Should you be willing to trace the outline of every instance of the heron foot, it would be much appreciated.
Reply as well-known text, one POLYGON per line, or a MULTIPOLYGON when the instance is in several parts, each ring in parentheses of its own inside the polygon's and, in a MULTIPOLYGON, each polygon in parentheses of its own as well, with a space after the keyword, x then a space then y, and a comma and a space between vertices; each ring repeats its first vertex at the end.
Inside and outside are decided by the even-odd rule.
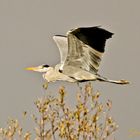
POLYGON ((126 80, 121 80, 120 79, 119 84, 130 84, 130 82, 126 80))

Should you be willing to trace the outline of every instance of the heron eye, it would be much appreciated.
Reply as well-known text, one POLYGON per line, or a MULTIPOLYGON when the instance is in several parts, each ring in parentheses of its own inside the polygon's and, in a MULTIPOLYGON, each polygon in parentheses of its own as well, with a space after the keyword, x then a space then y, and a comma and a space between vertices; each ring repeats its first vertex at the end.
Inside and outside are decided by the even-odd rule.
POLYGON ((41 66, 47 68, 50 66, 46 64, 46 65, 41 66))

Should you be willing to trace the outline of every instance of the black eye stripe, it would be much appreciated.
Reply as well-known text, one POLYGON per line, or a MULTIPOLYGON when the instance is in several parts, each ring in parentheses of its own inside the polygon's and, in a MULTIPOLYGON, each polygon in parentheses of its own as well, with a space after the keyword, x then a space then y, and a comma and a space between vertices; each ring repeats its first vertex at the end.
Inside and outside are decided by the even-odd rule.
POLYGON ((50 66, 46 64, 41 67, 46 67, 46 68, 50 66))

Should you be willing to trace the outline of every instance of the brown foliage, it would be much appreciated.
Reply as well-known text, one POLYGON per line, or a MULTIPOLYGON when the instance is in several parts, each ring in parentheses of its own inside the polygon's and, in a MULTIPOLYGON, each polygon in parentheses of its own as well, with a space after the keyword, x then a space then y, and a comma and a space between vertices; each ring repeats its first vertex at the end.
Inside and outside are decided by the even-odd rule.
MULTIPOLYGON (((112 102, 109 100, 104 104, 100 103, 100 93, 98 92, 93 92, 93 89, 91 83, 89 83, 85 85, 84 89, 81 89, 77 94, 77 96, 75 108, 72 109, 66 102, 66 92, 64 86, 59 89, 58 95, 55 97, 48 96, 37 99, 34 103, 38 111, 39 115, 39 117, 36 116, 38 115, 32 115, 33 120, 35 123, 35 128, 34 126, 35 134, 35 140, 59 140, 57 139, 70 140, 110 140, 112 135, 116 130, 118 126, 111 116, 109 114, 110 111, 112 106, 112 102)), ((5 128, 1 128, 0 131, 0 139, 2 140, 6 139, 7 140, 14 140, 15 137, 19 140, 30 140, 32 135, 30 132, 24 132, 23 134, 23 129, 20 125, 17 119, 10 119, 7 124, 9 125, 5 128)), ((23 114, 26 118, 27 115, 26 110, 23 114)))

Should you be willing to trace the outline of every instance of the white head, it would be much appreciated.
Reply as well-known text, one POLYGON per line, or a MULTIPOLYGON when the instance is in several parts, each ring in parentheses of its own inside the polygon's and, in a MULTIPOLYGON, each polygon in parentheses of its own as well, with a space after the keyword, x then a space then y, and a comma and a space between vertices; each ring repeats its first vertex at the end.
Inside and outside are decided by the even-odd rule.
POLYGON ((51 67, 49 65, 45 64, 46 65, 42 65, 35 67, 29 67, 25 69, 27 70, 34 71, 43 73, 47 72, 49 67, 51 67))

